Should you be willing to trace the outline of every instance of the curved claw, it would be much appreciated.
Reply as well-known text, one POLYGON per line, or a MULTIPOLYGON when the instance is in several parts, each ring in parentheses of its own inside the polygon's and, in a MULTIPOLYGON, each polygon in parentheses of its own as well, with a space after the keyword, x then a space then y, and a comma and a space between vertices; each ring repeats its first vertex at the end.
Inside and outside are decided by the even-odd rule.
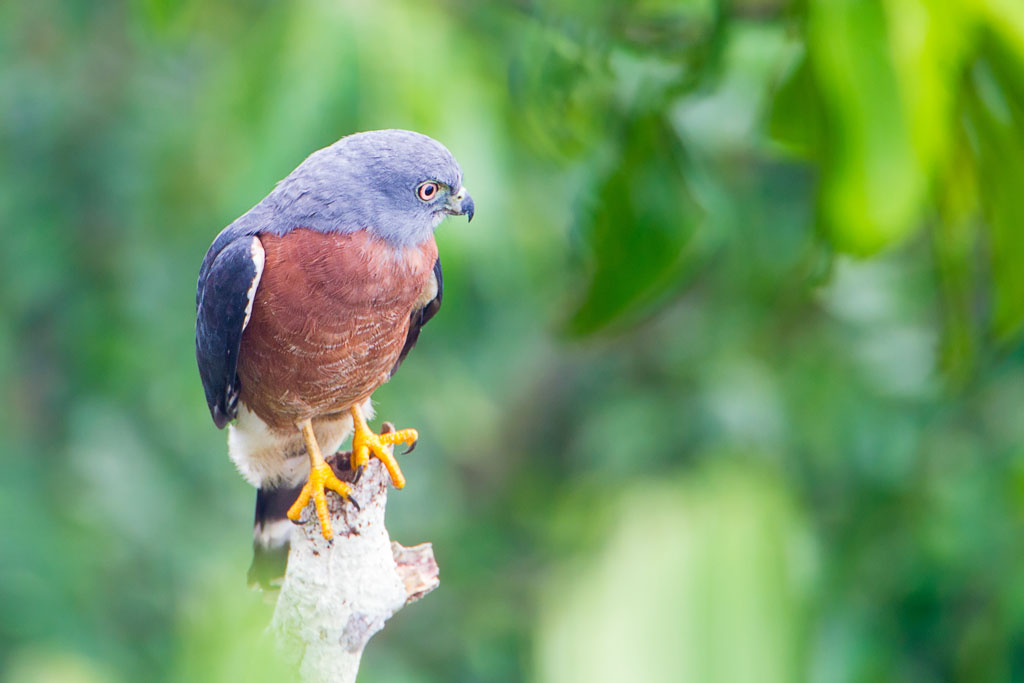
POLYGON ((405 451, 403 451, 402 455, 405 455, 410 453, 413 452, 418 444, 418 439, 413 441, 412 442, 405 451))
POLYGON ((406 429, 394 431, 388 423, 380 434, 376 434, 369 429, 361 415, 353 408, 354 426, 351 466, 357 471, 368 463, 370 456, 375 457, 380 460, 387 470, 395 488, 400 489, 405 486, 405 478, 393 454, 393 445, 400 443, 414 445, 419 437, 415 429, 406 429))
POLYGON ((358 484, 363 474, 365 467, 362 465, 358 465, 355 469, 354 478, 353 476, 352 485, 354 486, 358 484))

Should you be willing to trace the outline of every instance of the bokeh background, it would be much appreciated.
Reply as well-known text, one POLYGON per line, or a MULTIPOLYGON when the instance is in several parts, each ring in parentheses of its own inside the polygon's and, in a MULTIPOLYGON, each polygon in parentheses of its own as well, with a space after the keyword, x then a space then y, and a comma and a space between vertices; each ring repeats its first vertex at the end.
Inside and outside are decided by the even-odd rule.
POLYGON ((309 153, 355 130, 405 126, 440 138, 459 158, 479 210, 475 222, 448 220, 437 233, 445 268, 445 305, 395 379, 376 394, 380 415, 421 430, 421 445, 402 462, 411 484, 389 501, 390 529, 405 544, 433 540, 442 570, 442 588, 395 618, 367 649, 361 681, 1024 681, 1024 5, 1017 0, 559 0, 548 2, 270 0, 35 0, 0 3, 0 679, 17 683, 282 680, 258 642, 268 609, 245 585, 254 493, 235 472, 205 406, 193 356, 194 284, 201 257, 217 232, 258 200, 309 153))

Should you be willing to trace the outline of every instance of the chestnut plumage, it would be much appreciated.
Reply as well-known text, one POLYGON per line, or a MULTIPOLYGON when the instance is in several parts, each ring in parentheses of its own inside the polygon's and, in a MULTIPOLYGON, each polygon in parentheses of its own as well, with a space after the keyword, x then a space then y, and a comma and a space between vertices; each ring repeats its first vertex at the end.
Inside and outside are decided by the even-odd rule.
MULTIPOLYGON (((315 466, 320 452, 333 453, 352 429, 353 417, 371 417, 371 393, 394 374, 418 339, 422 327, 440 310, 443 275, 433 232, 448 215, 474 216, 475 204, 463 186, 461 169, 449 151, 434 139, 410 131, 386 130, 354 134, 310 155, 265 198, 222 231, 213 242, 201 266, 197 290, 196 355, 207 401, 216 426, 229 425, 229 454, 244 477, 260 490, 255 533, 257 546, 267 550, 287 544, 288 527, 276 523, 284 517, 282 500, 301 488, 311 470, 302 456, 308 453, 315 466)), ((358 435, 373 440, 364 425, 358 435)))

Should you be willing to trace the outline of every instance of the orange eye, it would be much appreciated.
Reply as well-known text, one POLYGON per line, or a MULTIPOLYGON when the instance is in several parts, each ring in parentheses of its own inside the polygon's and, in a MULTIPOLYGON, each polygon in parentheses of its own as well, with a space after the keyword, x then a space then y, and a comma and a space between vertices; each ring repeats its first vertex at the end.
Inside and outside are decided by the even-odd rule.
POLYGON ((436 182, 428 181, 419 185, 417 192, 418 197, 423 201, 429 201, 433 199, 439 190, 439 186, 436 182))

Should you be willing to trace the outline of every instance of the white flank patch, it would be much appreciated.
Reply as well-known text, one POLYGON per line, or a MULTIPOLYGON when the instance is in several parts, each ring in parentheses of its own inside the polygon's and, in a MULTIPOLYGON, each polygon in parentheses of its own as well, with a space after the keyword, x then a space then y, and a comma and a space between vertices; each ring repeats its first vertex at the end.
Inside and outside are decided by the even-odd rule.
MULTIPOLYGON (((252 485, 258 488, 264 486, 298 486, 308 479, 310 463, 303 439, 298 429, 281 432, 273 431, 244 404, 240 402, 237 419, 228 428, 228 448, 230 457, 243 477, 252 485)), ((331 420, 314 420, 314 431, 322 452, 325 456, 335 453, 352 431, 352 418, 347 412, 331 420)), ((374 415, 371 403, 368 398, 362 405, 364 415, 368 421, 374 415)))
POLYGON ((257 289, 265 264, 265 251, 259 239, 253 236, 250 246, 250 252, 256 271, 249 288, 247 292, 247 302, 242 330, 246 328, 250 319, 257 289))
POLYGON ((413 310, 417 310, 423 308, 437 296, 438 286, 436 275, 432 271, 429 279, 422 290, 420 295, 414 303, 413 310))

